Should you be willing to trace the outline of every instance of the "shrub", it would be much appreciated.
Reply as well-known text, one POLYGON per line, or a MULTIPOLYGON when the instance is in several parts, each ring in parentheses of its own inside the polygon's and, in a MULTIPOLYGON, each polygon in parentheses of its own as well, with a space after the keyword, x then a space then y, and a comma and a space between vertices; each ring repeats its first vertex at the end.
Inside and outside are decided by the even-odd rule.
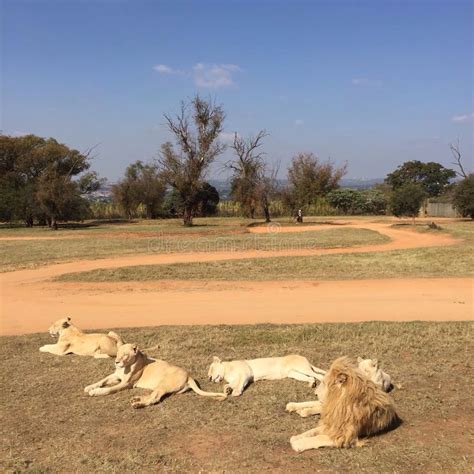
POLYGON ((329 204, 344 214, 374 214, 376 215, 385 214, 387 205, 387 201, 384 194, 377 190, 369 190, 361 191, 349 189, 340 189, 330 192, 327 197, 329 204))
POLYGON ((418 216, 421 205, 426 196, 426 195, 421 185, 413 183, 407 183, 393 191, 390 200, 390 208, 392 213, 397 217, 412 217, 414 218, 418 216))
POLYGON ((471 173, 465 178, 457 184, 454 191, 453 202, 454 206, 460 214, 464 217, 469 217, 474 220, 474 174, 471 173))

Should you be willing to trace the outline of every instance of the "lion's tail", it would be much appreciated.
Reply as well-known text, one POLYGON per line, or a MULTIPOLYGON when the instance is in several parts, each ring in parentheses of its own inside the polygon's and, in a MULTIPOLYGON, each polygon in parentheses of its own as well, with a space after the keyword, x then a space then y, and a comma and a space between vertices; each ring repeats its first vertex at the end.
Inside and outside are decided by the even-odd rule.
POLYGON ((111 338, 115 340, 116 341, 118 346, 125 344, 122 338, 122 337, 115 332, 114 331, 110 331, 107 335, 111 338))
POLYGON ((192 377, 188 377, 187 385, 196 393, 201 396, 209 397, 213 397, 218 399, 221 400, 225 400, 228 396, 224 393, 207 392, 200 389, 200 388, 196 382, 192 377))

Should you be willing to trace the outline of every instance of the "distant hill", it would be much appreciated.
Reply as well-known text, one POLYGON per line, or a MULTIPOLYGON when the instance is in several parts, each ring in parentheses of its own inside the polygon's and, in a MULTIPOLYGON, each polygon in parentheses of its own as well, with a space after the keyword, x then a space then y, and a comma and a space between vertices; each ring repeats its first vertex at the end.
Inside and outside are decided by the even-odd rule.
MULTIPOLYGON (((377 184, 384 182, 383 178, 365 179, 367 178, 343 178, 340 183, 342 188, 363 189, 367 189, 371 188, 377 184)), ((207 181, 216 188, 222 201, 229 200, 230 198, 230 183, 228 180, 210 179, 207 181)), ((108 182, 101 187, 92 197, 93 200, 107 201, 111 199, 111 188, 114 183, 108 182)), ((289 182, 285 179, 279 179, 278 182, 283 188, 289 182)))
POLYGON ((384 178, 375 178, 371 179, 363 178, 342 178, 341 181, 341 187, 345 188, 362 189, 367 189, 371 188, 377 184, 380 184, 384 182, 384 178))
MULTIPOLYGON (((363 189, 369 189, 378 184, 383 183, 384 179, 382 178, 373 178, 369 179, 365 178, 343 178, 340 183, 342 188, 363 189)), ((218 190, 221 200, 225 200, 230 199, 230 182, 224 180, 211 179, 207 181, 218 190)), ((283 188, 289 182, 285 179, 279 179, 278 182, 283 188)))

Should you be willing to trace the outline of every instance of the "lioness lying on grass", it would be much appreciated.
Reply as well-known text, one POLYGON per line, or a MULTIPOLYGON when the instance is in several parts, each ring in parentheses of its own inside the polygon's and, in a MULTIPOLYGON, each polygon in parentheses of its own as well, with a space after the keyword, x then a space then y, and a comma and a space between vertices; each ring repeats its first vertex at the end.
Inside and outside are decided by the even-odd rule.
POLYGON ((390 397, 380 387, 370 380, 366 376, 360 369, 352 365, 348 359, 344 357, 338 359, 334 362, 318 388, 318 396, 320 400, 320 411, 321 417, 316 428, 292 437, 290 441, 292 448, 297 452, 324 447, 332 447, 345 448, 362 446, 359 437, 367 437, 387 429, 398 420, 394 405, 390 397))
POLYGON ((308 382, 310 386, 314 386, 317 380, 322 380, 325 371, 313 366, 305 357, 298 355, 289 355, 282 357, 262 358, 258 359, 230 361, 228 362, 222 361, 218 357, 214 357, 208 372, 208 376, 211 381, 218 383, 224 380, 228 382, 224 387, 224 392, 233 396, 240 396, 248 384, 260 380, 278 380, 286 378, 292 378, 301 381, 308 382))
POLYGON ((58 337, 57 343, 44 345, 38 349, 42 352, 48 352, 57 355, 75 354, 85 356, 93 356, 96 358, 102 358, 115 357, 117 353, 117 345, 123 344, 122 338, 116 333, 111 331, 107 334, 101 334, 95 333, 91 334, 87 334, 72 324, 70 316, 58 320, 50 326, 49 331, 51 337, 58 337))
POLYGON ((211 397, 221 400, 226 399, 226 394, 206 392, 200 389, 195 381, 186 370, 163 361, 150 358, 138 349, 136 345, 126 344, 119 346, 115 362, 116 368, 115 372, 102 380, 87 387, 83 390, 91 396, 107 395, 135 387, 152 390, 151 395, 131 398, 132 408, 140 408, 159 403, 163 396, 176 393, 180 394, 190 390, 202 396, 211 397))
MULTIPOLYGON (((380 368, 379 368, 377 359, 364 359, 358 356, 358 368, 373 382, 377 385, 385 392, 389 392, 392 388, 391 377, 380 368)), ((318 400, 305 402, 288 402, 285 409, 290 412, 296 412, 302 417, 308 417, 314 415, 320 414, 321 408, 321 395, 323 388, 321 383, 316 389, 315 394, 318 395, 318 400)))

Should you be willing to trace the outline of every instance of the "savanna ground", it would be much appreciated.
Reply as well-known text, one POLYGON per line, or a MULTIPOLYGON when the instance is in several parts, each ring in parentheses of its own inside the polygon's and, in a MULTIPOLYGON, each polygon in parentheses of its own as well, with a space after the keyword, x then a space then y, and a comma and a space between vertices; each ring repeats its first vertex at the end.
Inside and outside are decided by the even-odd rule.
POLYGON ((472 279, 474 264, 474 233, 471 221, 436 218, 441 230, 432 230, 422 221, 401 223, 391 218, 307 218, 303 228, 283 219, 269 226, 249 226, 249 221, 234 219, 198 219, 194 228, 184 229, 178 221, 88 223, 62 227, 55 233, 42 228, 0 227, 1 341, 1 470, 7 472, 222 472, 303 472, 471 472, 473 467, 472 324, 472 279), (137 412, 128 405, 133 391, 93 399, 82 393, 83 387, 113 371, 113 361, 72 356, 60 357, 38 352, 38 346, 52 341, 45 331, 52 320, 70 314, 77 325, 86 329, 118 327, 124 338, 143 347, 160 346, 149 353, 189 369, 207 391, 218 388, 205 379, 212 354, 229 359, 300 353, 324 369, 339 355, 378 357, 395 382, 394 398, 404 423, 396 430, 371 440, 365 448, 349 450, 324 450, 295 454, 288 445, 290 436, 311 428, 317 421, 284 412, 286 402, 314 399, 305 383, 290 380, 256 383, 241 398, 217 402, 190 393, 166 399, 163 403, 137 412), (377 318, 378 322, 321 325, 320 321, 361 321, 377 318), (243 322, 314 323, 238 325, 243 322), (427 322, 387 322, 420 319, 427 322))
POLYGON ((0 469, 4 472, 259 472, 472 472, 474 412, 472 402, 472 324, 468 322, 434 323, 373 323, 349 324, 166 327, 122 330, 124 337, 145 347, 160 346, 149 353, 189 369, 205 389, 215 391, 219 386, 206 381, 207 369, 213 354, 226 358, 268 356, 297 352, 306 356, 316 365, 326 368, 333 359, 343 354, 382 355, 385 369, 390 372, 397 387, 392 394, 404 423, 394 431, 371 439, 367 446, 359 449, 341 450, 326 449, 298 454, 290 450, 289 437, 315 426, 316 418, 303 418, 285 412, 285 402, 310 400, 315 397, 305 383, 292 380, 257 382, 240 397, 219 402, 189 393, 169 397, 160 404, 141 410, 132 409, 128 400, 141 391, 136 389, 105 397, 91 398, 82 392, 84 386, 101 378, 113 370, 113 361, 74 356, 58 357, 37 352, 39 346, 50 341, 49 335, 41 334, 3 338, 1 358, 2 384, 2 433, 0 469))

